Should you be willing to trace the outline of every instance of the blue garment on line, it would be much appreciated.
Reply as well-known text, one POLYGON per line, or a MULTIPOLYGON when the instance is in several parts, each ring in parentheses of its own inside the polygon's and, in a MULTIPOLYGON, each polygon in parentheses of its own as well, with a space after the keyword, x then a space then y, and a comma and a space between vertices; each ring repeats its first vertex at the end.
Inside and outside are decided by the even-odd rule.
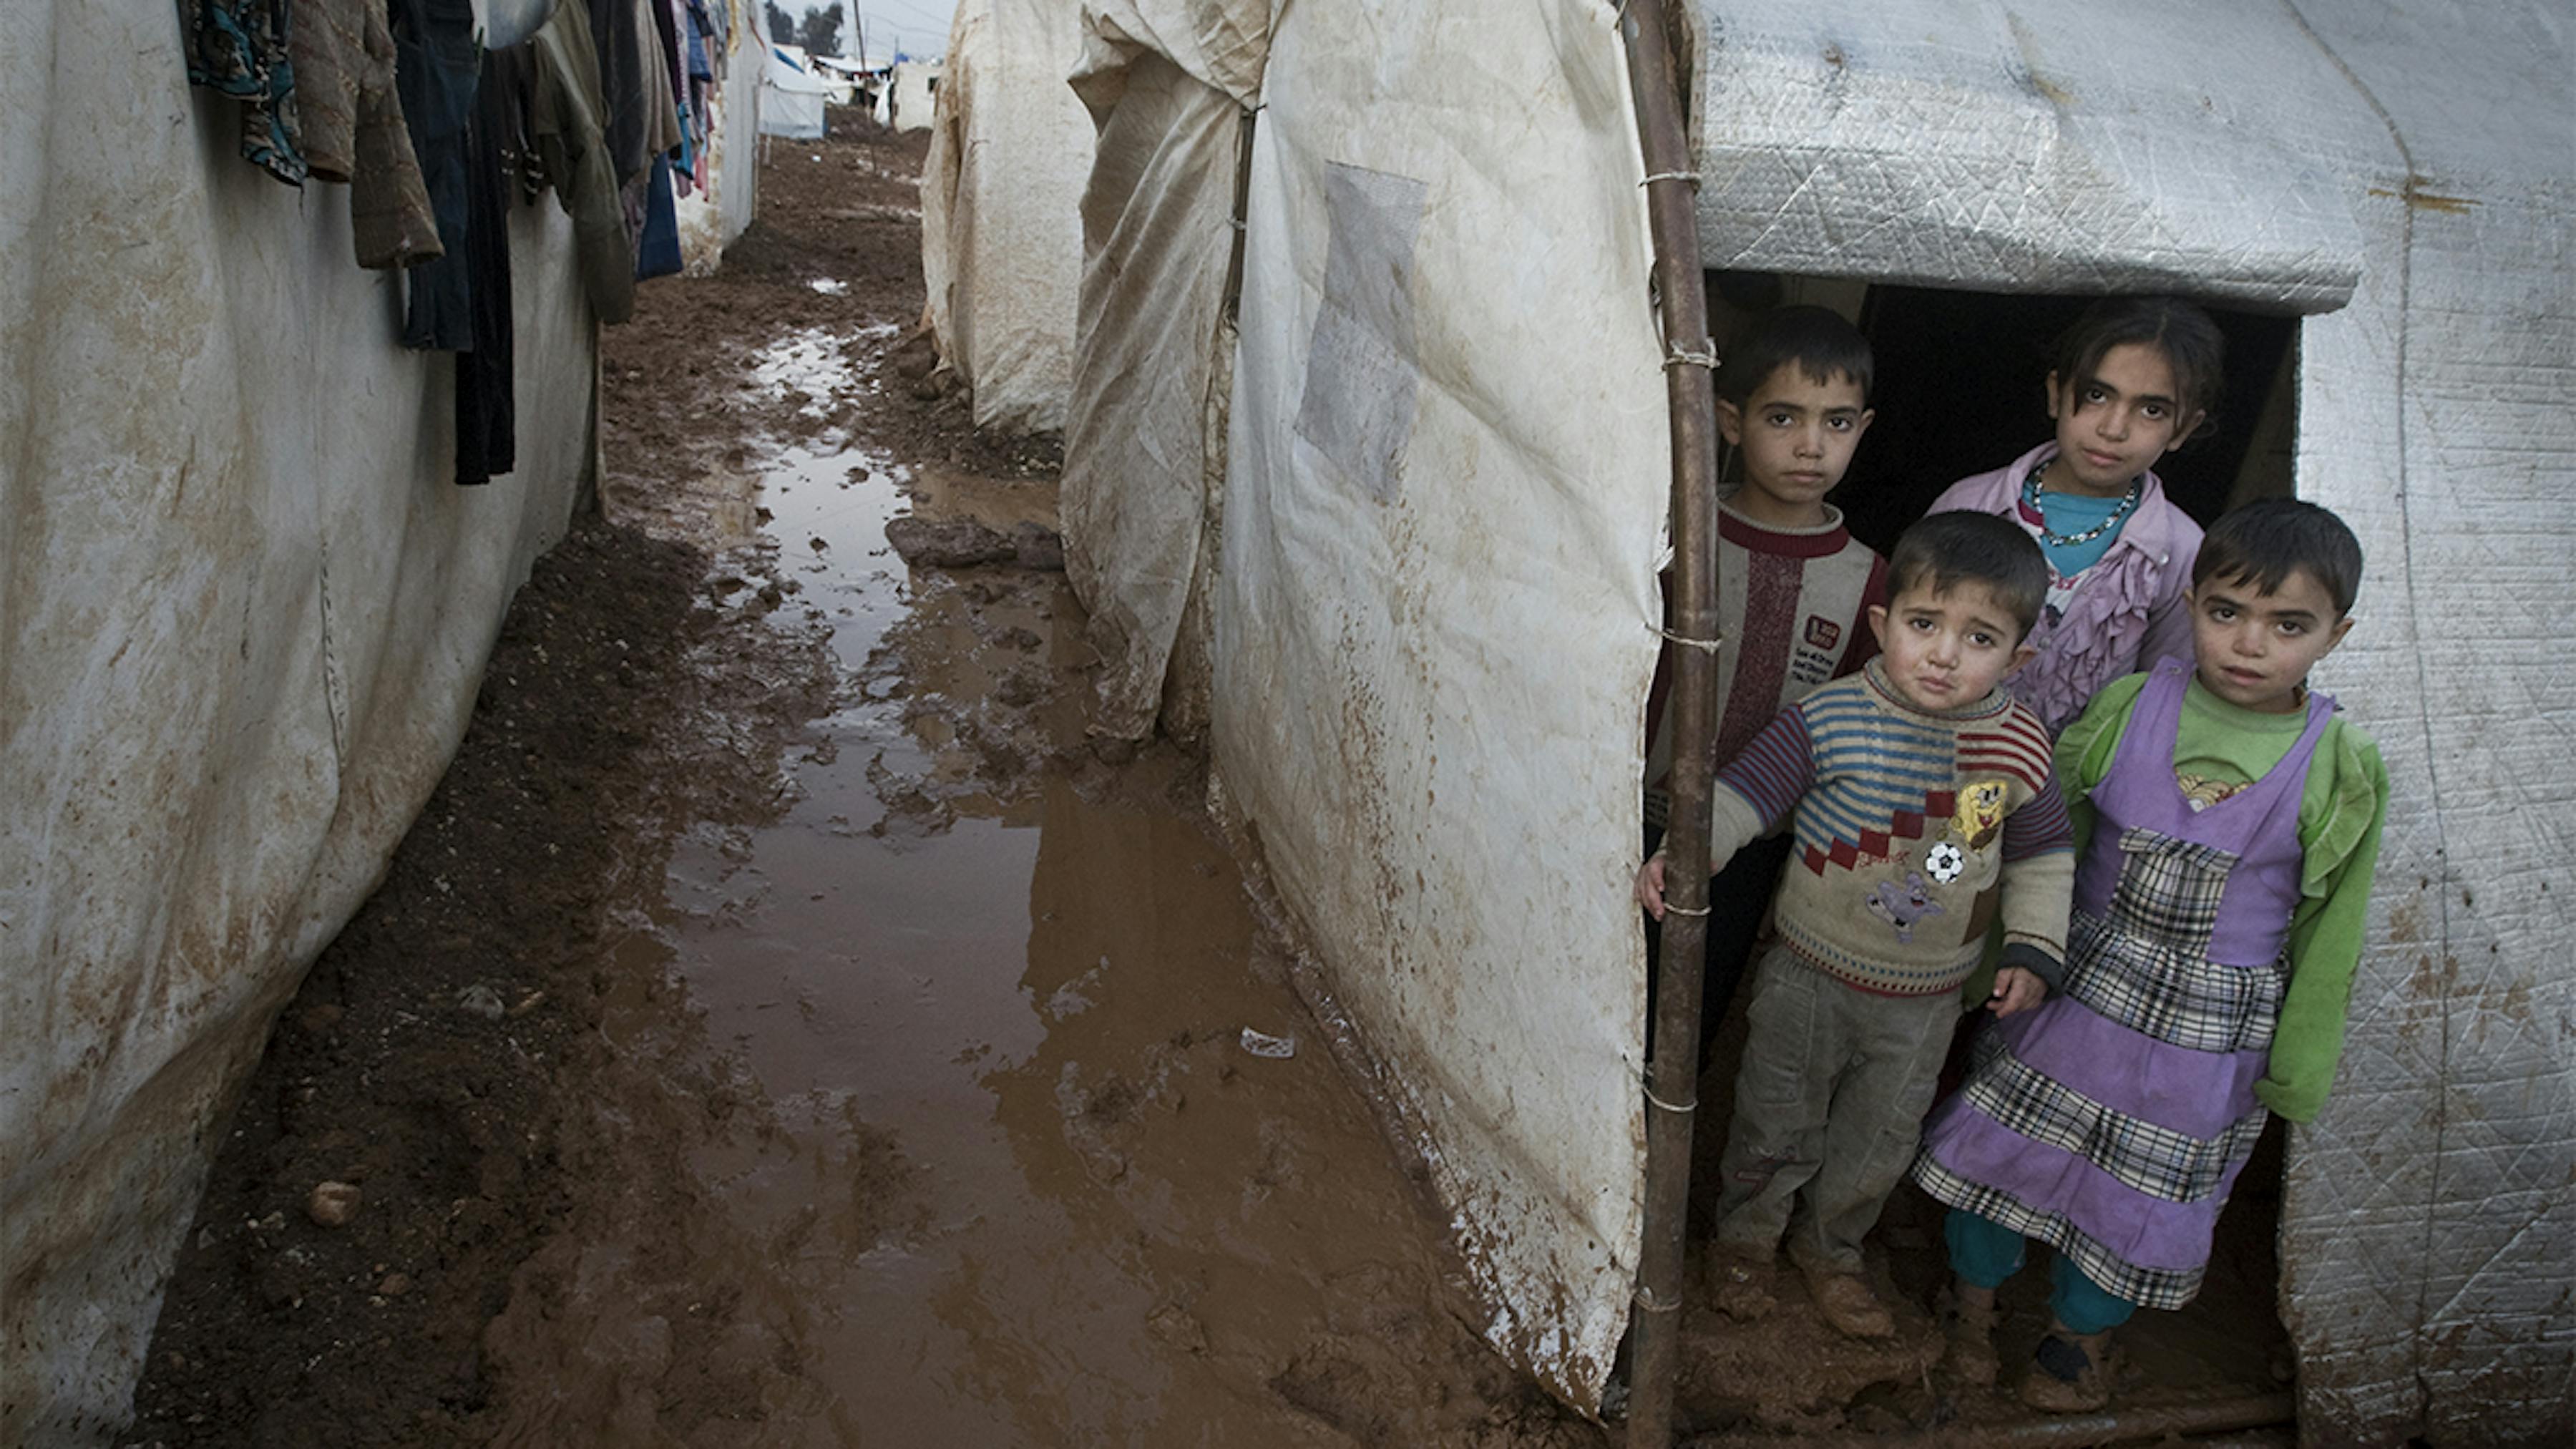
POLYGON ((411 348, 469 352, 475 345, 469 203, 469 130, 475 114, 482 54, 471 0, 396 0, 390 21, 397 55, 397 91, 445 254, 406 271, 409 296, 402 344, 411 348))
POLYGON ((636 273, 638 281, 680 272, 684 264, 677 230, 673 164, 667 156, 654 158, 637 258, 636 273))

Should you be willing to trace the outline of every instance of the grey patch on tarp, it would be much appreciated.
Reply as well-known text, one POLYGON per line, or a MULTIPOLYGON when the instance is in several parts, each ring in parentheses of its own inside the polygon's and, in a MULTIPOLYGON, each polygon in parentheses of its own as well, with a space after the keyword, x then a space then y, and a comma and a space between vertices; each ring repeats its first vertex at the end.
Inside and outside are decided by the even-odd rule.
POLYGON ((530 37, 550 19, 559 0, 490 0, 486 8, 484 46, 489 49, 505 49, 530 37))
POLYGON ((1295 431, 1380 503, 1394 501, 1416 415, 1418 372, 1410 291, 1417 239, 1429 187, 1424 181, 1333 162, 1324 171, 1329 240, 1323 299, 1311 340, 1295 431))

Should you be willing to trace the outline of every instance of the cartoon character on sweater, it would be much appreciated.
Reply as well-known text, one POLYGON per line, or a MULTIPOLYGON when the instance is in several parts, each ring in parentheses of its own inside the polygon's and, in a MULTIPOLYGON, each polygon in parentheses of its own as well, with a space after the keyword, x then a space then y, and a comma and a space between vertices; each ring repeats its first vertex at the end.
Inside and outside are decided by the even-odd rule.
POLYGON ((1945 913, 1945 908, 1931 898, 1930 888, 1919 872, 1908 871, 1903 885, 1891 880, 1881 882, 1864 901, 1871 912, 1893 925, 1899 943, 1911 943, 1913 926, 1921 920, 1945 913))

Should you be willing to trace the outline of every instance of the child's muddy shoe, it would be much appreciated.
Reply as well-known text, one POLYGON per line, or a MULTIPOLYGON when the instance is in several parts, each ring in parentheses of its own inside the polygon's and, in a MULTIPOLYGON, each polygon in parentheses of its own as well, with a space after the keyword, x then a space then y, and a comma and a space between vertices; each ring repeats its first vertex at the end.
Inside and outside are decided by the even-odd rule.
POLYGON ((1774 1256, 1770 1251, 1717 1247, 1711 1251, 1704 1270, 1712 1299, 1719 1311, 1738 1321, 1751 1322, 1760 1319, 1776 1306, 1774 1256))
POLYGON ((2090 1412, 2105 1408, 2111 1397, 2110 1332, 2079 1336, 2053 1322, 2049 1335, 2042 1340, 2018 1391, 2022 1403, 2044 1412, 2066 1414, 2090 1412))
POLYGON ((1980 1289, 1955 1280, 1944 1294, 1941 1313, 1945 1342, 1943 1367, 1961 1382, 1980 1388, 1991 1387, 1999 1376, 2000 1364, 1993 1340, 1998 1317, 1993 1289, 1980 1289))
POLYGON ((1804 1268, 1804 1276, 1813 1304, 1828 1324, 1843 1335, 1857 1339, 1882 1339, 1894 1335, 1895 1328, 1892 1316, 1860 1275, 1819 1268, 1804 1268))

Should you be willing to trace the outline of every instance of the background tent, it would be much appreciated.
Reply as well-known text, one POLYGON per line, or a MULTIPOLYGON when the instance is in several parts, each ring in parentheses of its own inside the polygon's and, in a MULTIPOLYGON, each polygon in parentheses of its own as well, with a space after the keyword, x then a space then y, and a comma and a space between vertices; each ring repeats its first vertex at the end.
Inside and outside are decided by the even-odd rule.
POLYGON ((1092 158, 1092 123, 1063 80, 1079 50, 1074 0, 962 0, 956 12, 921 185, 926 316, 939 358, 970 386, 976 423, 1030 431, 1060 431, 1065 420, 1082 249, 1079 203, 1092 158))
POLYGON ((898 132, 925 130, 933 125, 935 93, 941 83, 943 68, 941 62, 903 59, 893 65, 887 82, 884 121, 898 132))
MULTIPOLYGON (((1069 562, 1117 654, 1103 686, 1133 724, 1187 698, 1189 618, 1205 610, 1217 795, 1268 871, 1452 1208, 1498 1344, 1577 1404, 1594 1402, 1624 1317, 1635 1262, 1642 978, 1624 882, 1635 855, 1640 701, 1656 644, 1651 568, 1666 482, 1660 383, 1638 231, 1638 166, 1610 6, 1553 0, 1498 7, 1299 0, 1275 24, 1262 5, 1093 5, 1085 92, 1101 122, 1065 490, 1069 562), (1205 280, 1232 249, 1224 202, 1244 187, 1239 342, 1209 324, 1205 280), (1091 310, 1140 265, 1173 279, 1161 306, 1124 319, 1091 310), (1261 109, 1247 166, 1231 177, 1214 158, 1225 100, 1261 109), (1178 445, 1129 480, 1119 431, 1178 445), (1225 469, 1190 487, 1183 463, 1223 437, 1225 469)), ((2563 28, 2530 4, 2397 13, 2353 0, 2288 9, 1823 5, 1703 0, 1686 66, 1700 158, 1702 262, 1846 291, 1936 286, 1972 308, 2025 295, 2178 288, 2239 309, 2286 337, 2278 452, 2249 454, 2241 489, 2295 489, 2352 519, 2373 559, 2362 628, 2321 679, 2385 745, 2397 792, 2337 1099, 2290 1143, 2279 1301, 2299 1353, 2303 1424, 2314 1442, 2565 1442, 2576 1356, 2571 1180, 2569 812, 2576 780, 2559 738, 2576 709, 2576 678, 2530 649, 2457 649, 2439 620, 2492 619, 2521 641, 2570 604, 2562 510, 2576 425, 2563 404, 2576 337, 2568 251, 2571 105, 2563 28)))
MULTIPOLYGON (((462 737, 496 630, 531 562, 560 535, 594 472, 597 332, 570 220, 552 196, 509 208, 517 466, 481 487, 455 486, 453 355, 400 347, 402 282, 355 266, 348 191, 316 180, 291 190, 240 158, 240 106, 188 83, 178 14, 163 0, 22 6, 0 59, 20 127, 0 172, 0 690, 0 1333, 0 1444, 104 1443, 124 1419, 170 1266, 200 1198, 214 1130, 307 967, 368 894, 462 737)), ((748 136, 720 132, 711 163, 723 213, 750 200, 748 136)))
POLYGON ((758 124, 760 134, 796 139, 817 139, 825 135, 827 102, 835 87, 812 73, 800 48, 772 43, 767 49, 758 124))
POLYGON ((1101 729, 1128 738, 1150 732, 1158 714, 1174 734, 1196 739, 1206 726, 1209 671, 1206 581, 1211 580, 1223 481, 1233 353, 1229 285, 1239 254, 1237 178, 1268 51, 1268 14, 1263 6, 1144 2, 1084 7, 1082 62, 1072 82, 1098 127, 1095 157, 1081 206, 1084 256, 1060 498, 1070 578, 1089 610, 1091 633, 1104 661, 1097 712, 1101 729))

